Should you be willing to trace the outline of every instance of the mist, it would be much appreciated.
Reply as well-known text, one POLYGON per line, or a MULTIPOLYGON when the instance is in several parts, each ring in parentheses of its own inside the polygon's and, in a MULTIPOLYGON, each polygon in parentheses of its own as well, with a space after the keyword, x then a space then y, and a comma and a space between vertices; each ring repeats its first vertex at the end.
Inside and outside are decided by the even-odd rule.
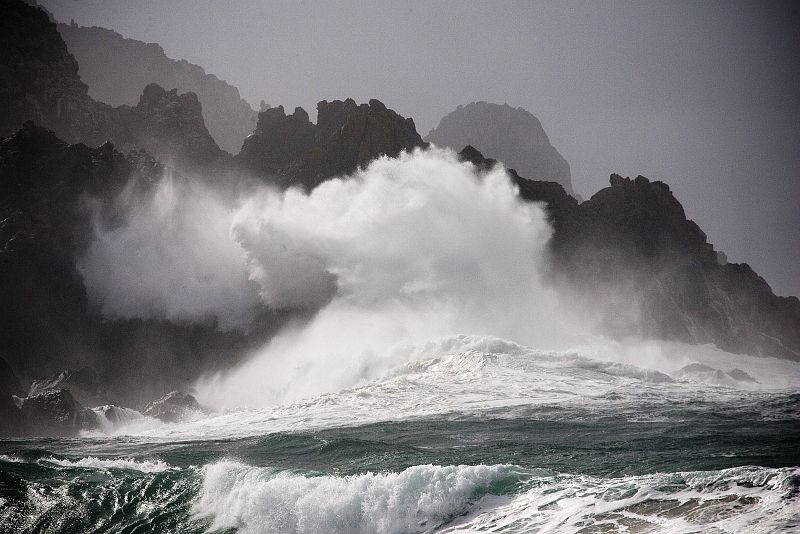
POLYGON ((608 174, 640 175, 669 183, 688 212, 732 262, 748 262, 781 295, 800 295, 800 247, 794 229, 800 225, 798 169, 800 165, 800 100, 797 96, 800 13, 793 2, 621 3, 617 2, 379 3, 366 12, 360 2, 338 3, 334 6, 276 5, 260 2, 238 2, 234 8, 177 0, 142 9, 139 3, 57 0, 42 2, 61 21, 113 28, 128 37, 161 44, 169 56, 197 63, 232 84, 256 107, 259 101, 312 110, 318 100, 346 96, 365 101, 376 96, 403 115, 413 117, 423 136, 459 104, 482 100, 524 107, 540 119, 552 142, 570 164, 575 191, 586 199, 606 184, 608 174))
MULTIPOLYGON (((200 399, 212 406, 267 405, 340 389, 378 376, 406 360, 402 348, 437 337, 466 333, 495 336, 548 348, 564 348, 585 333, 560 305, 556 293, 541 280, 547 268, 547 244, 552 233, 543 205, 523 202, 502 166, 479 172, 471 163, 459 161, 454 151, 434 148, 378 159, 353 175, 328 180, 309 193, 296 189, 278 192, 262 186, 238 195, 205 184, 213 180, 185 180, 167 175, 129 210, 123 223, 112 228, 95 224, 95 238, 78 264, 92 300, 108 319, 159 319, 178 323, 211 324, 222 330, 247 331, 260 308, 316 313, 309 322, 296 320, 241 367, 222 376, 208 376, 199 384, 200 399)), ((117 202, 131 203, 127 190, 117 202)))

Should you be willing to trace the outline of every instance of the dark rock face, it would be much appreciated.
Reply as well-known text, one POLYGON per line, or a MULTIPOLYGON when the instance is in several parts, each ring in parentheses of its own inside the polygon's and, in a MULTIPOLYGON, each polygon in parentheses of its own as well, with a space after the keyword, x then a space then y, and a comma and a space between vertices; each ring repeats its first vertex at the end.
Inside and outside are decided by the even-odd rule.
POLYGON ((285 318, 267 310, 249 333, 219 331, 212 325, 182 325, 153 320, 106 321, 91 304, 75 262, 88 245, 93 234, 93 216, 109 227, 124 222, 126 206, 113 201, 123 189, 134 198, 146 193, 163 176, 162 166, 142 151, 123 156, 110 143, 94 149, 81 144, 70 145, 58 139, 52 132, 28 123, 19 132, 0 141, 0 325, 0 346, 6 359, 16 371, 28 376, 47 376, 67 368, 80 368, 90 364, 113 399, 136 408, 150 399, 196 378, 203 369, 226 367, 235 361, 236 356, 264 342, 285 318))
POLYGON ((484 102, 474 102, 465 106, 461 106, 440 120, 439 125, 426 136, 425 140, 440 146, 459 150, 466 145, 470 145, 515 169, 523 176, 533 181, 555 182, 561 185, 567 193, 572 194, 571 174, 569 164, 551 144, 538 119, 524 109, 484 102))
POLYGON ((86 87, 78 75, 78 64, 68 51, 56 28, 44 11, 20 1, 4 0, 0 3, 0 113, 0 138, 17 131, 25 121, 32 120, 55 131, 59 137, 70 142, 81 141, 98 145, 104 141, 103 126, 95 115, 86 87))
POLYGON ((84 406, 93 407, 108 405, 113 403, 98 380, 95 372, 87 367, 76 370, 68 369, 47 378, 35 380, 31 384, 28 395, 32 397, 48 391, 57 390, 64 390, 69 392, 75 400, 84 406))
POLYGON ((256 125, 256 113, 246 101, 242 99, 237 88, 211 74, 206 74, 203 68, 183 60, 178 61, 168 58, 159 45, 126 38, 111 30, 97 27, 83 27, 73 24, 58 24, 58 29, 71 53, 78 62, 80 78, 88 85, 88 93, 93 99, 115 106, 136 105, 144 88, 151 83, 183 93, 193 92, 202 105, 202 115, 211 135, 218 145, 231 154, 238 153, 246 136, 252 132, 256 125))
MULTIPOLYGON (((148 183, 161 174, 160 167, 152 159, 138 153, 126 158, 107 145, 94 149, 81 145, 68 145, 44 129, 27 122, 23 129, 10 137, 0 140, 0 302, 0 343, 13 366, 36 376, 51 371, 44 368, 54 354, 69 354, 88 343, 94 330, 91 326, 85 289, 75 265, 75 258, 87 245, 92 233, 91 213, 82 200, 84 196, 109 199, 104 212, 110 221, 115 217, 110 201, 134 176, 148 183)), ((67 358, 59 367, 77 364, 67 358)))
POLYGON ((20 414, 24 435, 46 437, 76 436, 81 430, 89 430, 97 428, 97 420, 95 414, 76 401, 67 390, 51 390, 21 400, 20 414))
MULTIPOLYGON (((147 85, 136 107, 122 106, 116 108, 93 100, 78 74, 78 64, 68 50, 54 24, 41 9, 17 0, 3 0, 3 15, 0 19, 0 127, 0 137, 12 135, 28 120, 54 131, 59 138, 71 143, 84 143, 90 146, 98 146, 109 140, 125 151, 145 149, 165 163, 183 168, 191 168, 221 160, 228 156, 216 144, 206 128, 198 98, 192 92, 180 95, 175 91, 167 91, 156 85, 147 85)), ((123 75, 120 83, 129 83, 123 75)))
MULTIPOLYGON (((635 335, 695 343, 712 343, 727 351, 800 360, 800 299, 775 296, 768 284, 745 264, 720 263, 716 252, 700 228, 686 217, 684 210, 667 185, 640 176, 632 180, 615 174, 610 177, 611 186, 603 189, 580 205, 557 184, 527 180, 512 170, 510 174, 525 200, 546 202, 555 231, 551 242, 552 260, 551 278, 571 300, 593 310, 603 331, 620 337, 635 335)), ((466 147, 459 156, 483 169, 493 166, 494 160, 486 159, 475 148, 466 147)))
MULTIPOLYGON (((566 192, 563 186, 557 182, 547 181, 536 181, 521 177, 514 168, 507 168, 507 172, 519 189, 520 198, 530 202, 543 202, 546 206, 551 224, 557 229, 577 210, 578 204, 577 200, 566 192)), ((471 162, 480 169, 486 171, 494 167, 498 162, 494 159, 484 157, 482 153, 472 146, 468 145, 459 152, 460 159, 471 162)))
POLYGON ((190 168, 209 165, 226 159, 227 154, 218 147, 205 126, 197 96, 193 93, 178 94, 176 89, 168 91, 155 84, 150 84, 145 87, 136 107, 122 106, 118 108, 104 107, 109 119, 109 138, 124 151, 142 149, 164 163, 179 167, 190 168))
POLYGON ((553 245, 558 268, 580 291, 597 296, 596 302, 604 302, 598 292, 616 295, 616 302, 601 311, 614 332, 630 331, 630 325, 619 322, 626 319, 624 299, 637 299, 640 334, 695 343, 713 343, 724 350, 800 360, 800 300, 775 296, 769 285, 746 264, 720 264, 715 251, 700 228, 686 217, 683 209, 666 184, 649 180, 641 176, 633 180, 612 174, 612 186, 601 190, 579 206, 576 215, 567 220, 554 237, 553 245))
POLYGON ((148 404, 144 410, 143 415, 159 419, 165 422, 177 422, 196 413, 204 411, 193 395, 177 391, 172 391, 159 399, 148 404))
POLYGON ((307 113, 301 108, 296 108, 293 114, 287 116, 282 106, 260 112, 256 131, 246 139, 237 160, 246 170, 269 179, 279 187, 302 186, 310 190, 329 177, 350 173, 381 155, 396 156, 402 151, 426 145, 416 131, 413 119, 402 117, 377 100, 370 100, 369 104, 357 105, 352 99, 318 102, 318 121, 316 125, 311 123, 307 113))
POLYGON ((24 395, 22 386, 10 365, 2 358, 0 358, 0 436, 7 435, 12 435, 19 429, 19 411, 14 399, 15 396, 20 397, 24 395))

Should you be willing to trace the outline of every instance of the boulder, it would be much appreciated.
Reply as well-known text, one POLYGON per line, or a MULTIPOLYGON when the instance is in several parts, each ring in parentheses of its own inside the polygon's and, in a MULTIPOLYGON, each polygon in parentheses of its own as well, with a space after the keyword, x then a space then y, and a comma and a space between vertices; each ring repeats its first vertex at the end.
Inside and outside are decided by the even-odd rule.
POLYGON ((173 423, 203 412, 203 409, 198 402, 195 397, 190 394, 178 391, 172 391, 157 400, 150 402, 142 413, 146 416, 156 418, 166 422, 173 423))
POLYGON ((102 386, 99 382, 95 373, 91 368, 85 367, 76 370, 68 369, 44 379, 33 380, 27 396, 34 396, 52 390, 67 390, 77 402, 87 407, 93 407, 112 404, 111 400, 102 386))
POLYGON ((94 412, 85 408, 66 390, 49 390, 20 400, 20 413, 24 435, 46 437, 68 437, 77 435, 80 431, 98 428, 98 423, 94 412))

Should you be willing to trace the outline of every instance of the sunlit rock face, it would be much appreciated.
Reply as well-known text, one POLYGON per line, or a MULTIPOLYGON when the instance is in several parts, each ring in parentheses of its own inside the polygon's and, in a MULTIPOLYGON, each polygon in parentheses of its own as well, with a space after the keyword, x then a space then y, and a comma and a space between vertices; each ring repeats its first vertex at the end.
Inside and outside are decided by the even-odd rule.
POLYGON ((561 184, 569 195, 573 193, 569 164, 552 145, 539 120, 529 112, 522 108, 514 108, 506 104, 501 105, 480 101, 461 106, 441 119, 439 125, 426 136, 425 140, 440 146, 444 146, 459 150, 468 145, 514 169, 521 175, 531 180, 553 182, 561 184))
POLYGON ((267 177, 274 183, 283 187, 298 185, 311 189, 329 177, 350 173, 381 155, 396 156, 402 151, 425 145, 411 118, 404 118, 374 98, 367 104, 357 105, 353 99, 322 101, 317 104, 318 116, 317 124, 310 123, 308 114, 300 107, 288 116, 281 106, 260 112, 256 130, 245 142, 237 159, 243 167, 253 173, 267 177))

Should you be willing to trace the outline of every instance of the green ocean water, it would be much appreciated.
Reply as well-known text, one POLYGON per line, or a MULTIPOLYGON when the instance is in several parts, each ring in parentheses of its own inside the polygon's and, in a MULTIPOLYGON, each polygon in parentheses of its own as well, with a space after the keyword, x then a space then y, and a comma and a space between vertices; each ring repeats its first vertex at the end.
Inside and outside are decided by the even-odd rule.
POLYGON ((457 414, 305 431, 279 432, 233 439, 166 439, 127 436, 100 438, 8 440, 0 443, 0 532, 314 532, 425 531, 455 529, 518 532, 536 530, 574 532, 725 532, 754 530, 796 532, 800 525, 800 428, 797 417, 800 395, 782 392, 738 405, 662 406, 660 421, 632 421, 630 417, 581 409, 532 408, 508 418, 501 408, 467 416, 457 414), (577 504, 586 508, 585 519, 559 521, 557 513, 577 504), (545 507, 537 500, 549 491, 554 499, 545 507))

